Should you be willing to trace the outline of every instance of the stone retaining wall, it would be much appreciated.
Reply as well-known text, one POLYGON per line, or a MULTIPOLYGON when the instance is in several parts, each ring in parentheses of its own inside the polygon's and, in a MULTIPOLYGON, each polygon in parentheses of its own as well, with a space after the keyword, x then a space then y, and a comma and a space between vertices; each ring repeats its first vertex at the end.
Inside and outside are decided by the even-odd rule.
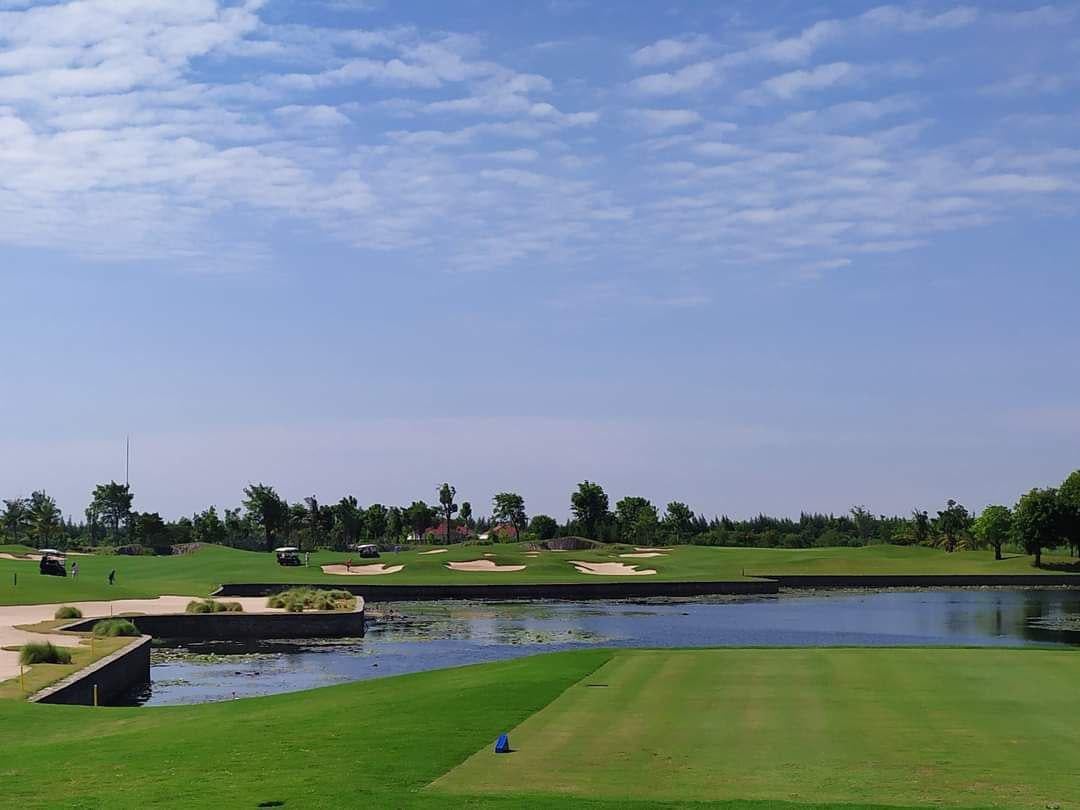
MULTIPOLYGON (((362 598, 353 612, 263 613, 228 613, 137 615, 123 617, 133 622, 140 632, 158 638, 171 638, 217 640, 359 637, 364 635, 364 606, 362 598)), ((81 620, 62 629, 89 633, 100 618, 81 620)))
POLYGON ((308 583, 303 585, 243 583, 226 584, 213 594, 215 598, 268 595, 295 587, 319 587, 346 590, 371 602, 461 600, 552 600, 575 601, 661 597, 687 597, 711 595, 757 595, 778 593, 777 582, 761 580, 757 581, 696 582, 654 581, 572 583, 568 584, 513 584, 401 585, 354 583, 315 585, 308 583))
POLYGON ((1020 574, 916 575, 774 575, 760 574, 778 583, 780 587, 793 589, 814 588, 873 588, 896 587, 928 588, 971 587, 987 586, 992 587, 1049 587, 1068 586, 1080 588, 1080 576, 1067 574, 1020 574))
POLYGON ((97 685, 99 705, 105 705, 117 696, 124 693, 134 686, 150 681, 150 660, 151 636, 145 635, 125 647, 103 658, 57 683, 38 692, 30 698, 31 702, 90 706, 94 705, 94 686, 97 685))

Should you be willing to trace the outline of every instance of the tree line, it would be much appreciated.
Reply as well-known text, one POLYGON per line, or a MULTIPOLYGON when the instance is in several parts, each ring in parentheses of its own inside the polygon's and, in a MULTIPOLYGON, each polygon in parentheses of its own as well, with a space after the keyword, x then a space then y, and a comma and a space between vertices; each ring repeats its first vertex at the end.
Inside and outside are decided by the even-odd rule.
POLYGON ((1080 557, 1080 469, 1055 488, 1035 488, 1022 495, 1014 506, 990 505, 976 515, 951 498, 934 515, 917 509, 907 516, 876 515, 861 505, 844 514, 802 513, 797 519, 762 515, 743 520, 722 516, 708 518, 675 500, 662 510, 645 497, 627 495, 613 504, 600 484, 584 480, 570 496, 570 519, 562 523, 547 514, 528 515, 524 497, 512 491, 495 494, 488 515, 476 516, 470 502, 457 503, 457 489, 446 482, 437 489, 435 503, 416 500, 407 506, 363 505, 350 494, 331 504, 320 503, 315 495, 291 504, 270 485, 259 483, 246 486, 240 506, 219 512, 215 506, 170 522, 156 513, 135 510, 132 488, 112 481, 95 486, 82 520, 65 519, 52 496, 37 490, 26 498, 4 499, 0 525, 6 541, 40 547, 156 547, 189 543, 213 543, 241 548, 269 550, 282 543, 308 549, 323 547, 343 550, 361 543, 453 543, 474 539, 542 541, 569 536, 644 546, 686 544, 751 547, 794 548, 888 544, 933 546, 949 551, 992 548, 998 560, 1007 546, 1033 555, 1038 566, 1044 551, 1064 546, 1080 557))

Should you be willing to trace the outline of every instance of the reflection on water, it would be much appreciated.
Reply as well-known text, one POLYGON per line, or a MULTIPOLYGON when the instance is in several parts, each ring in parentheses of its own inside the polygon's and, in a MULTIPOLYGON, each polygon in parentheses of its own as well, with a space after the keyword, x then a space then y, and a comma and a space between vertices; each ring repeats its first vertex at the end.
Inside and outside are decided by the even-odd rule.
POLYGON ((152 705, 203 702, 312 688, 342 682, 510 658, 542 652, 593 646, 674 647, 738 645, 821 646, 1065 644, 1078 636, 1054 629, 1066 615, 1080 613, 1080 592, 1065 590, 982 590, 867 592, 648 603, 398 603, 374 614, 363 639, 274 641, 245 643, 209 642, 156 648, 152 657, 152 685, 129 697, 129 703, 152 705))

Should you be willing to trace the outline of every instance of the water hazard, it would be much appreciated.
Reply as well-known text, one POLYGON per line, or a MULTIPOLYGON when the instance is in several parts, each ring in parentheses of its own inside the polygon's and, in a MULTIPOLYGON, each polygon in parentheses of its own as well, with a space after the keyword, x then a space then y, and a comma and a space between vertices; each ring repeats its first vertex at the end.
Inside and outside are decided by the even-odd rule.
POLYGON ((590 646, 650 647, 739 646, 1049 645, 1080 644, 1080 635, 1044 628, 1071 614, 1080 614, 1080 592, 1065 590, 1012 590, 986 589, 839 593, 731 599, 721 601, 545 603, 399 603, 375 607, 364 639, 271 641, 252 643, 210 642, 160 646, 152 653, 151 684, 127 697, 128 705, 161 705, 205 702, 299 690, 344 682, 590 646))

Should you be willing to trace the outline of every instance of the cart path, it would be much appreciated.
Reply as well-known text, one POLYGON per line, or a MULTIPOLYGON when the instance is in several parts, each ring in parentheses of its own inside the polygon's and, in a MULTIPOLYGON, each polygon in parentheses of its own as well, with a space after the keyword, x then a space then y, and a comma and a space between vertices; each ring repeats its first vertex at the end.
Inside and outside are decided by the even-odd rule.
MULTIPOLYGON (((34 633, 17 629, 15 625, 28 625, 53 619, 57 609, 65 604, 79 608, 85 618, 104 617, 125 613, 160 614, 183 613, 189 601, 203 597, 167 595, 151 599, 128 599, 109 601, 91 601, 28 605, 0 606, 0 647, 21 645, 30 641, 50 641, 59 646, 78 647, 79 637, 54 633, 34 633)), ((19 652, 0 649, 0 681, 19 676, 19 652)), ((239 597, 226 600, 240 602, 246 613, 277 613, 283 610, 266 608, 266 597, 239 597)))

